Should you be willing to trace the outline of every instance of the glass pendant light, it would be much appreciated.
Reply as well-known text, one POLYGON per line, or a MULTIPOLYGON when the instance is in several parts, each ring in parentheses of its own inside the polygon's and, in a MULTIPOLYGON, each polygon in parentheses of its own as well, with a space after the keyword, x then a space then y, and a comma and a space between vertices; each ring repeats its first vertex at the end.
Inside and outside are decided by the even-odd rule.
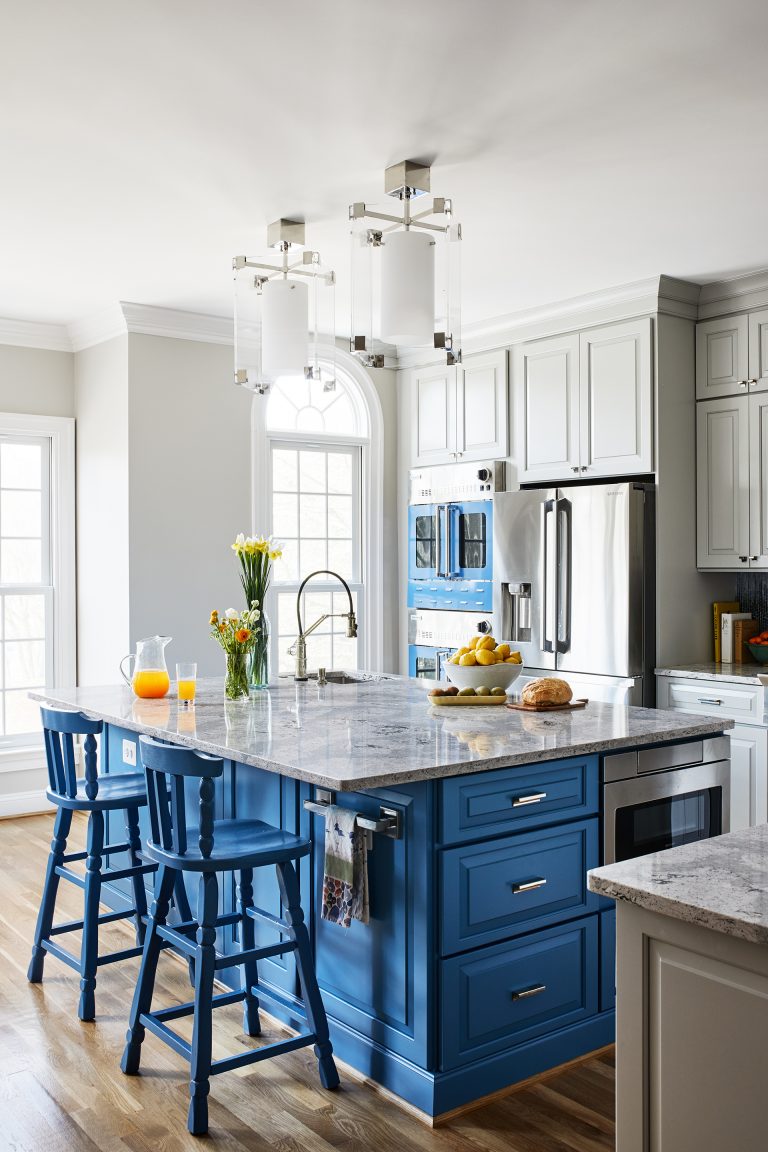
POLYGON ((300 221, 281 219, 268 226, 267 245, 281 254, 280 263, 272 263, 269 256, 253 260, 241 255, 233 260, 235 287, 234 345, 235 351, 235 383, 252 391, 265 393, 276 379, 288 375, 320 380, 320 340, 333 349, 335 343, 335 274, 322 264, 318 253, 305 248, 305 224, 300 221))
POLYGON ((404 161, 385 170, 385 191, 402 203, 402 215, 377 211, 360 201, 350 206, 349 214, 352 225, 352 303, 351 350, 368 366, 382 366, 387 345, 403 349, 430 347, 444 350, 448 365, 460 361, 460 277, 459 262, 461 226, 453 221, 451 200, 434 197, 419 212, 412 211, 412 201, 430 192, 430 168, 415 161, 404 161))

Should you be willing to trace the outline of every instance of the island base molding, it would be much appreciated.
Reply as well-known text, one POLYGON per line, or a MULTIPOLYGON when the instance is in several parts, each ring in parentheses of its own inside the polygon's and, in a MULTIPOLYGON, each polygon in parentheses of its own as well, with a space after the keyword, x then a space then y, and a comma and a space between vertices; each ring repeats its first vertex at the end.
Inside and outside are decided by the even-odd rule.
POLYGON ((768 1056, 768 945, 741 939, 619 901, 617 905, 617 1000, 618 1006, 616 1057, 617 1111, 616 1152, 700 1152, 704 1149, 736 1149, 740 1152, 765 1152, 765 1069, 768 1056))

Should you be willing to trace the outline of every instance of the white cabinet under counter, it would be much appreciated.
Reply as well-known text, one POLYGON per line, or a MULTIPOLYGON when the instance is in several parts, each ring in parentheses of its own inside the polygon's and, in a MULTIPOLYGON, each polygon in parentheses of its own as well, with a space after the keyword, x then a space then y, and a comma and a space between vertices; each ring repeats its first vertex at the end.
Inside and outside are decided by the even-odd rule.
POLYGON ((764 709, 764 689, 757 679, 757 665, 712 665, 691 666, 678 669, 657 669, 657 704, 659 708, 723 717, 737 721, 729 733, 731 741, 731 777, 730 830, 734 831, 768 822, 768 724, 764 709))

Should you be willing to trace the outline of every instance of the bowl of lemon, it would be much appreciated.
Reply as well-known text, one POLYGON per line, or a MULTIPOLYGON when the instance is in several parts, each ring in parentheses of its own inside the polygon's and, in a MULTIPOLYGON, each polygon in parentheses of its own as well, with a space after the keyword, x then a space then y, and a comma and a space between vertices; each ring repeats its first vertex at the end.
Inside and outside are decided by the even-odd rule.
POLYGON ((476 635, 466 645, 459 648, 445 664, 445 673, 450 682, 460 689, 469 688, 487 688, 490 692, 495 688, 507 690, 522 672, 523 666, 522 658, 519 652, 512 650, 508 643, 497 643, 493 636, 476 635))

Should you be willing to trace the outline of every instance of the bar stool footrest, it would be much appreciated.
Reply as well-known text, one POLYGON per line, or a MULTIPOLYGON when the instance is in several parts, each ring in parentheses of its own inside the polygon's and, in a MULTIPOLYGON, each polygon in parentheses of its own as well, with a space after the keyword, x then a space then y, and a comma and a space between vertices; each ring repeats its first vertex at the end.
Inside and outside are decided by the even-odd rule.
MULTIPOLYGON (((180 1005, 154 1011, 150 1014, 153 1018, 162 1022, 193 1014, 195 1006, 194 1001, 180 1005)), ((212 998, 212 1008, 220 1007, 244 1001, 246 994, 245 990, 241 990, 218 994, 212 998)))
POLYGON ((191 1061, 192 1047, 176 1033, 161 1022, 153 1015, 141 1014, 139 1020, 150 1031, 188 1061, 191 1061))
MULTIPOLYGON (((97 921, 99 925, 105 924, 118 921, 122 919, 132 918, 137 915, 137 909, 133 908, 126 911, 122 911, 103 913, 98 916, 97 921)), ((49 936, 75 931, 82 931, 84 926, 84 920, 73 921, 65 922, 61 924, 52 926, 49 936)))
POLYGON ((275 1056, 288 1053, 315 1043, 317 1038, 314 1033, 301 1035, 277 1042, 226 1058, 212 1062, 210 1071, 211 1075, 215 1075, 265 1060, 275 1056))
POLYGON ((260 984, 251 987, 251 994, 255 996, 261 1001, 271 1002, 283 1008, 297 1021, 308 1024, 306 1013, 301 1002, 293 1000, 287 995, 264 985, 260 984))
POLYGON ((294 951, 298 948, 295 941, 281 942, 268 946, 262 946, 227 955, 216 954, 215 970, 220 970, 224 968, 239 966, 251 960, 259 960, 282 954, 286 952, 294 951))
POLYGON ((40 945, 45 951, 79 972, 81 968, 81 962, 80 957, 76 957, 71 953, 49 939, 43 939, 40 945))

